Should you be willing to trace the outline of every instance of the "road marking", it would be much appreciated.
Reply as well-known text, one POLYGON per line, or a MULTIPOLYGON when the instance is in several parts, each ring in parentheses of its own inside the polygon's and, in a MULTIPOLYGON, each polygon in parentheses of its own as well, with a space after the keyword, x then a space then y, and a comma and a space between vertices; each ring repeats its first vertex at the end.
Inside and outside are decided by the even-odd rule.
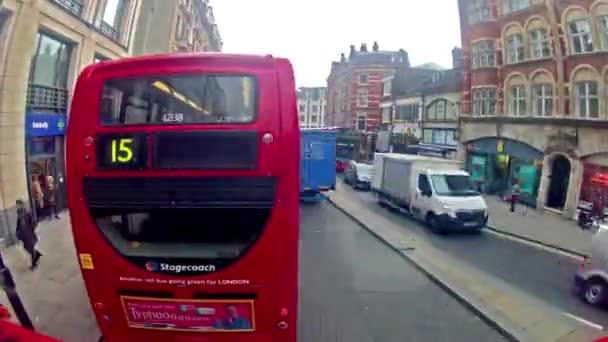
POLYGON ((524 244, 546 251, 568 257, 575 260, 575 261, 580 262, 584 261, 584 258, 579 255, 573 254, 574 253, 569 253, 565 251, 547 246, 531 241, 521 238, 516 237, 511 235, 501 233, 494 230, 487 229, 483 230, 487 233, 492 234, 499 237, 524 244))
POLYGON ((565 315, 573 319, 590 327, 594 328, 598 330, 603 330, 603 326, 600 325, 589 321, 585 319, 579 317, 566 312, 563 312, 565 315))

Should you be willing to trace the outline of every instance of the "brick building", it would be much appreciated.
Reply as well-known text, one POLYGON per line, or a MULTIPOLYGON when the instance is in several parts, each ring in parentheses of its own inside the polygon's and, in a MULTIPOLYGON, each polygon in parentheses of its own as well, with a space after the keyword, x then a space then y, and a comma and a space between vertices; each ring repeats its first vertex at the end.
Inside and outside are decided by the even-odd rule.
POLYGON ((392 74, 399 64, 407 62, 407 54, 404 50, 394 51, 380 51, 378 45, 375 41, 372 50, 368 51, 366 44, 362 44, 360 49, 356 50, 354 45, 350 45, 350 52, 348 59, 343 53, 339 62, 332 62, 331 72, 327 80, 327 125, 348 128, 352 128, 365 132, 375 132, 379 127, 381 122, 380 103, 382 87, 382 79, 392 74))
POLYGON ((463 57, 463 104, 460 128, 459 157, 465 159, 472 176, 484 191, 495 193, 506 191, 516 179, 525 193, 524 200, 541 208, 549 208, 570 217, 574 215, 579 200, 596 202, 604 207, 608 206, 606 187, 593 185, 592 178, 608 171, 608 0, 459 0, 463 57))

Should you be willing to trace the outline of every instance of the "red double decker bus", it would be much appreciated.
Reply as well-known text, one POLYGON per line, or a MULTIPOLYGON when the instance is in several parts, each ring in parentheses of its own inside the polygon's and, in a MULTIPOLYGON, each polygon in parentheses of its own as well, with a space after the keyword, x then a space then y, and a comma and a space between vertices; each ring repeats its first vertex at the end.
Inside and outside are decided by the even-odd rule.
POLYGON ((88 293, 101 331, 106 341, 296 341, 297 271, 299 211, 299 136, 293 70, 288 60, 282 58, 217 54, 154 56, 99 63, 84 69, 77 82, 68 125, 66 146, 68 197, 75 244, 88 293))

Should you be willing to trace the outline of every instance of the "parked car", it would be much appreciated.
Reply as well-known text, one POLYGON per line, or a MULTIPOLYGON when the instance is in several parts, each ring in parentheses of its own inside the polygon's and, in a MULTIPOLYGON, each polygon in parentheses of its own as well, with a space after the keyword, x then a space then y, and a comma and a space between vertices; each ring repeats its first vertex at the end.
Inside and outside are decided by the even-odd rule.
POLYGON ((371 182, 373 175, 373 166, 368 164, 361 163, 357 163, 351 160, 347 165, 344 171, 344 182, 351 185, 355 189, 369 190, 371 186, 371 182))
POLYGON ((603 224, 596 227, 597 230, 592 238, 591 252, 591 256, 585 259, 578 270, 575 275, 575 285, 581 297, 588 303, 593 305, 600 306, 608 304, 608 226, 603 224))

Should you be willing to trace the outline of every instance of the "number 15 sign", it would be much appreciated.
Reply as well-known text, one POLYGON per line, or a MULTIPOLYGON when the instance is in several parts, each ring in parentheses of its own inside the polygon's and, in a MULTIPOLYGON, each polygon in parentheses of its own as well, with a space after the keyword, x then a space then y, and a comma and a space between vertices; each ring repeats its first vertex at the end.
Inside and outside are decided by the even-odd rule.
POLYGON ((146 168, 147 162, 147 145, 146 141, 147 137, 145 134, 129 133, 122 133, 120 134, 100 134, 97 138, 97 168, 106 170, 113 169, 129 169, 129 170, 146 168))

